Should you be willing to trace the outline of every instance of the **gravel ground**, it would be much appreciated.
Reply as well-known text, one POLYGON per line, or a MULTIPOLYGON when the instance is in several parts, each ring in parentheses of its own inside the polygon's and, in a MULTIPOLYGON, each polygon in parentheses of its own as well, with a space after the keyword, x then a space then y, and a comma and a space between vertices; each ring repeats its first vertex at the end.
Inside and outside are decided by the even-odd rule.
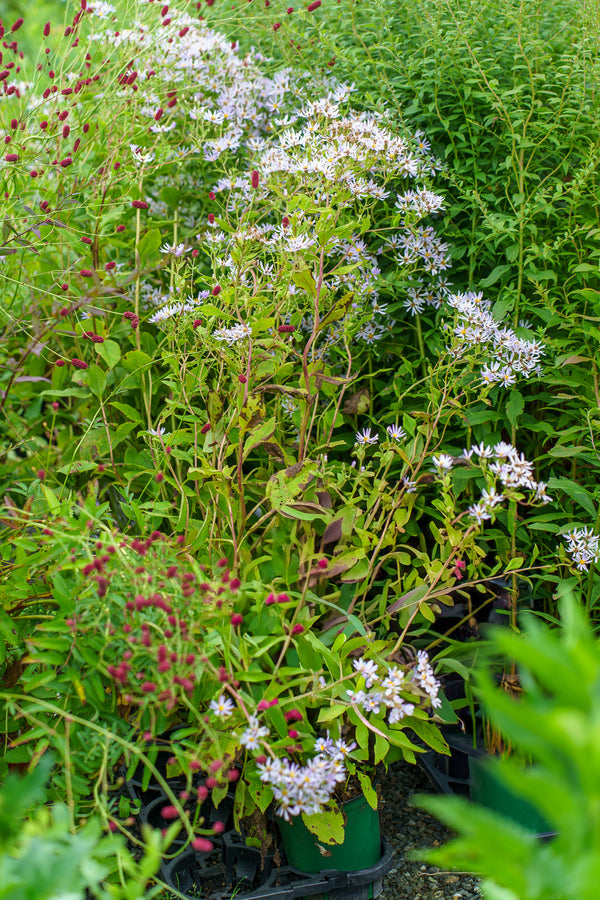
POLYGON ((385 878, 379 900, 474 900, 482 897, 477 879, 471 876, 450 873, 420 862, 406 859, 405 855, 415 849, 436 846, 447 841, 451 835, 447 829, 423 810, 417 809, 411 805, 411 797, 417 793, 432 793, 433 789, 426 777, 418 767, 403 762, 393 763, 380 779, 380 790, 385 803, 380 814, 381 831, 395 849, 397 855, 395 865, 385 878))

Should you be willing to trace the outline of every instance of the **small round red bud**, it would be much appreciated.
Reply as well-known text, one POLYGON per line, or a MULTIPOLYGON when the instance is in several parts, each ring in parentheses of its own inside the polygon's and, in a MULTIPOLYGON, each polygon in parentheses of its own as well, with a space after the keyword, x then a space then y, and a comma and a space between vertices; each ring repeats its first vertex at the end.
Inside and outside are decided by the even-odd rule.
POLYGON ((207 853, 213 850, 213 845, 211 841, 203 837, 196 837, 191 842, 191 846, 195 851, 207 853))

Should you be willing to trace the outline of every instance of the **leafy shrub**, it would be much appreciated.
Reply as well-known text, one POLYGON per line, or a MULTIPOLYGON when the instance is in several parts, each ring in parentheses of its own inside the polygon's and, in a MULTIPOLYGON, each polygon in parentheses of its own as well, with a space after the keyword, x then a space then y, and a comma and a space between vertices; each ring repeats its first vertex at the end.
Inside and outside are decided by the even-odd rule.
POLYGON ((523 618, 523 636, 498 628, 491 639, 494 650, 516 661, 523 690, 518 700, 497 687, 488 671, 479 672, 478 694, 487 715, 513 745, 532 762, 524 767, 511 757, 487 761, 490 769, 502 785, 534 806, 556 835, 544 842, 520 826, 498 814, 469 803, 463 798, 421 797, 418 802, 458 833, 458 838, 426 855, 429 861, 484 875, 484 894, 495 900, 566 900, 570 898, 593 898, 597 890, 599 833, 597 812, 598 782, 598 679, 600 672, 600 648, 589 621, 572 599, 562 603, 562 626, 554 632, 531 616, 523 618))

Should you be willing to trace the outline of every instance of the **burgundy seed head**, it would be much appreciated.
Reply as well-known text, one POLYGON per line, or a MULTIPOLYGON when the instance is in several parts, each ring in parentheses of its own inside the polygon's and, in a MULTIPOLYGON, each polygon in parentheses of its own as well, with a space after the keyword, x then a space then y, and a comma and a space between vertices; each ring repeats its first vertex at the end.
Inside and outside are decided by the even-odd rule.
POLYGON ((196 837, 191 841, 191 845, 193 849, 199 852, 203 852, 207 853, 213 850, 213 845, 211 841, 206 838, 202 837, 196 837))

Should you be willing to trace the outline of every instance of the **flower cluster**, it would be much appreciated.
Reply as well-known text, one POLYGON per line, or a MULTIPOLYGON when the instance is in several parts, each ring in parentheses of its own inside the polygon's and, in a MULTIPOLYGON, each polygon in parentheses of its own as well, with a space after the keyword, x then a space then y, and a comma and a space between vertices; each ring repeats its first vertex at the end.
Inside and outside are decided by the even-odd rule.
POLYGON ((553 499, 546 494, 547 483, 536 481, 533 475, 533 464, 510 443, 500 442, 492 447, 483 444, 475 445, 463 451, 463 459, 471 463, 476 459, 483 470, 492 476, 492 482, 482 492, 480 500, 468 509, 469 514, 478 524, 493 517, 494 510, 506 500, 516 495, 522 488, 529 492, 528 502, 547 504, 553 499), (499 484, 504 490, 498 491, 499 484))
MULTIPOLYGON (((359 446, 370 445, 378 444, 379 439, 378 435, 372 433, 370 428, 366 428, 355 434, 355 444, 359 446)), ((403 428, 397 425, 391 425, 386 428, 389 439, 398 443, 406 438, 406 433, 403 428)))
POLYGON ((399 666, 389 666, 383 675, 377 661, 361 658, 354 661, 354 668, 362 678, 366 689, 348 690, 347 695, 352 703, 362 706, 365 712, 378 714, 382 706, 388 710, 388 723, 394 724, 414 713, 416 706, 426 701, 427 705, 436 709, 442 704, 438 696, 440 685, 434 676, 427 654, 420 650, 417 657, 417 665, 408 672, 399 666))
POLYGON ((324 805, 330 800, 337 785, 345 781, 347 775, 344 761, 347 755, 356 745, 346 745, 342 740, 334 741, 328 738, 316 741, 315 748, 317 755, 313 757, 303 766, 290 762, 286 759, 273 758, 257 765, 260 779, 271 786, 274 797, 278 804, 276 813, 286 820, 301 814, 311 815, 319 813, 324 805))
POLYGON ((488 385, 497 384, 507 387, 515 384, 518 377, 528 378, 541 372, 540 360, 544 353, 544 347, 540 341, 533 341, 518 337, 512 329, 497 322, 491 312, 491 302, 483 299, 482 293, 469 292, 450 295, 447 299, 448 304, 456 310, 458 321, 454 329, 455 341, 449 351, 456 357, 461 357, 472 347, 479 347, 494 360, 480 369, 483 383, 488 385))
POLYGON ((575 529, 565 536, 566 549, 577 569, 583 572, 587 572, 591 564, 597 564, 600 560, 600 535, 596 534, 591 527, 584 526, 583 528, 575 529))
POLYGON ((212 337, 219 342, 224 342, 231 346, 251 336, 251 329, 249 325, 240 322, 228 328, 223 327, 214 331, 212 337))

